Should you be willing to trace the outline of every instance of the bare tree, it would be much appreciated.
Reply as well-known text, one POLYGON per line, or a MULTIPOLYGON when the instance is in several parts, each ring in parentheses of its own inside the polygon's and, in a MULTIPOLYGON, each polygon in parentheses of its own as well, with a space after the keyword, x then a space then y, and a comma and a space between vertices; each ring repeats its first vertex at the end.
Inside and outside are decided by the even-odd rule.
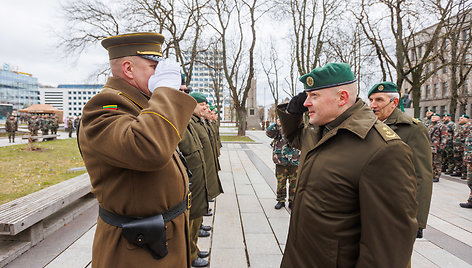
POLYGON ((248 93, 251 88, 255 74, 254 67, 254 61, 256 38, 256 23, 258 19, 263 13, 259 10, 260 6, 257 0, 234 0, 230 1, 220 0, 214 0, 209 6, 212 10, 213 16, 207 18, 208 23, 216 32, 221 43, 223 58, 223 70, 231 95, 236 115, 239 136, 244 136, 246 129, 246 114, 247 116, 246 103, 248 93), (244 37, 246 32, 244 28, 246 20, 248 25, 249 37, 247 43, 248 47, 245 46, 245 41, 244 37), (234 30, 228 27, 235 25, 234 30), (243 69, 243 62, 245 65, 243 69))
POLYGON ((442 59, 448 62, 451 70, 450 75, 450 88, 451 92, 450 99, 451 101, 449 111, 453 119, 455 118, 458 102, 460 105, 461 113, 465 112, 465 108, 467 105, 467 100, 468 92, 466 92, 466 82, 472 68, 471 52, 470 52, 472 40, 471 36, 472 16, 471 4, 470 1, 460 0, 457 6, 457 14, 452 15, 447 21, 444 26, 446 38, 448 45, 444 51, 448 54, 442 59), (462 88, 462 92, 458 90, 462 88))
POLYGON ((279 75, 280 69, 279 62, 277 54, 277 52, 272 41, 271 42, 271 43, 269 51, 269 59, 266 61, 262 59, 261 61, 266 63, 261 65, 266 76, 270 91, 274 101, 275 105, 278 105, 279 101, 279 75))
POLYGON ((412 86, 407 92, 412 92, 415 117, 419 117, 419 103, 421 95, 421 86, 439 69, 445 65, 439 65, 427 71, 426 66, 436 60, 439 56, 438 47, 441 42, 443 26, 452 9, 453 0, 441 1, 427 0, 420 3, 406 0, 382 0, 378 1, 368 0, 361 0, 360 13, 353 12, 359 21, 367 38, 375 48, 382 69, 384 81, 388 76, 392 79, 395 73, 397 86, 401 89, 405 80, 412 86), (378 14, 383 5, 390 15, 374 21, 370 17, 370 12, 378 14), (428 14, 437 23, 429 27, 424 26, 425 18, 424 14, 428 14), (390 49, 388 41, 394 39, 394 48, 390 49), (383 23, 385 18, 390 32, 386 31, 383 23), (390 66, 396 71, 393 75, 390 66))
POLYGON ((209 0, 169 0, 165 1, 149 0, 131 0, 116 3, 93 0, 69 1, 63 7, 63 14, 68 23, 63 32, 59 34, 62 40, 61 45, 67 52, 81 53, 84 49, 97 43, 106 37, 123 33, 148 31, 161 33, 167 36, 165 48, 163 52, 166 56, 173 54, 182 65, 182 72, 186 74, 187 82, 190 81, 193 62, 199 52, 197 47, 203 47, 201 35, 205 25, 201 19, 209 0))

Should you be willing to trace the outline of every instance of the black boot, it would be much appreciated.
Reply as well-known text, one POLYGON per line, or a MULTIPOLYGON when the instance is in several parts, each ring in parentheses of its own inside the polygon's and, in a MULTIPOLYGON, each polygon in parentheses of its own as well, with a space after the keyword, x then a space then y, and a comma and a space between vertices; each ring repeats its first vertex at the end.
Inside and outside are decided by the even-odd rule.
POLYGON ((281 201, 277 202, 277 204, 275 205, 275 209, 282 209, 280 208, 285 207, 285 202, 282 202, 281 201))
POLYGON ((198 237, 206 237, 210 236, 210 232, 205 231, 200 229, 198 235, 198 237))
POLYGON ((463 208, 472 208, 472 202, 469 202, 469 201, 465 203, 460 203, 460 206, 463 208))
POLYGON ((197 259, 192 262, 192 266, 195 267, 204 267, 208 266, 209 262, 199 257, 197 259))
POLYGON ((206 231, 210 231, 211 230, 211 226, 201 225, 200 229, 206 231))

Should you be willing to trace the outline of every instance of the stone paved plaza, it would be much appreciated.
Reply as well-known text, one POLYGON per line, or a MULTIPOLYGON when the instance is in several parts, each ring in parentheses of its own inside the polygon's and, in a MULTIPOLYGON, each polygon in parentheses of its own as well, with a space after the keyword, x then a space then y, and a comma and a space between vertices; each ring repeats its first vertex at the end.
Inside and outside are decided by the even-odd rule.
MULTIPOLYGON (((209 263, 212 268, 243 267, 260 268, 279 267, 285 246, 289 223, 290 213, 289 208, 274 210, 276 183, 270 141, 263 131, 248 131, 248 135, 254 139, 256 143, 224 143, 220 156, 221 167, 220 176, 225 193, 219 196, 214 203, 210 203, 214 212, 214 216, 204 218, 204 224, 213 226, 212 236, 206 238, 199 238, 200 250, 210 250, 209 263)), ((472 267, 472 210, 460 208, 458 204, 466 199, 468 192, 465 182, 443 174, 439 183, 434 184, 432 204, 427 228, 424 232, 425 238, 416 241, 412 258, 412 267, 472 267)), ((98 210, 95 206, 74 221, 55 233, 5 267, 60 267, 81 268, 90 266, 92 244, 98 210)))

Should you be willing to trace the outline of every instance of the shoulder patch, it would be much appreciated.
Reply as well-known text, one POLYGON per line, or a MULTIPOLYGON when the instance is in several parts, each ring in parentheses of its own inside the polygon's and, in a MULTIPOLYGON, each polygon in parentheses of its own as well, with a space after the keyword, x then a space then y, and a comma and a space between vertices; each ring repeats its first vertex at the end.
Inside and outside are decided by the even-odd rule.
POLYGON ((412 118, 413 123, 417 124, 421 123, 421 121, 415 118, 412 118))
POLYGON ((377 131, 385 141, 396 140, 401 140, 401 139, 391 128, 384 124, 380 123, 377 123, 373 125, 377 131))
POLYGON ((118 106, 116 105, 106 105, 101 107, 103 108, 101 109, 106 109, 117 110, 118 108, 118 106))

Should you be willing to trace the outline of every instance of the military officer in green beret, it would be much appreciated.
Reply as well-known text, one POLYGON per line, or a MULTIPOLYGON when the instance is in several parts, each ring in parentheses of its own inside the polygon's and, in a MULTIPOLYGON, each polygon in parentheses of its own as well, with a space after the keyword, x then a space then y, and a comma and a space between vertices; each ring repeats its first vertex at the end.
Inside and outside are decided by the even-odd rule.
POLYGON ((370 107, 374 112, 378 119, 388 125, 411 149, 413 153, 413 162, 415 169, 417 188, 416 198, 418 205, 417 219, 418 223, 418 227, 417 238, 423 238, 423 231, 426 227, 430 206, 432 191, 432 156, 428 132, 427 128, 419 120, 412 118, 401 111, 398 107, 400 97, 396 85, 392 82, 389 81, 376 84, 369 90, 368 95, 370 103, 370 107))
POLYGON ((429 108, 428 108, 426 112, 426 116, 423 120, 423 122, 427 128, 431 123, 431 116, 433 115, 434 111, 433 109, 429 108))
POLYGON ((180 65, 174 61, 162 58, 161 47, 164 41, 164 35, 153 33, 132 33, 110 37, 102 40, 102 45, 108 52, 112 76, 108 79, 101 92, 88 101, 84 107, 77 137, 82 156, 92 184, 92 192, 96 195, 99 205, 99 213, 92 251, 92 267, 190 267, 189 230, 188 212, 189 202, 189 185, 187 172, 177 147, 186 129, 196 103, 194 99, 179 90, 180 84, 180 65))
POLYGON ((286 246, 281 265, 282 268, 303 267, 392 267, 405 268, 409 262, 417 231, 416 210, 416 179, 411 150, 393 130, 379 120, 372 111, 357 95, 357 83, 348 63, 330 63, 302 76, 299 80, 305 85, 305 91, 292 98, 288 104, 278 105, 278 113, 287 139, 293 147, 301 149, 301 156, 297 179, 297 186, 286 246), (303 122, 303 115, 306 111, 309 115, 309 125, 305 126, 303 122))
POLYGON ((207 178, 208 200, 212 199, 223 193, 222 185, 219 179, 217 162, 215 159, 215 152, 213 148, 213 139, 211 135, 204 117, 208 112, 207 100, 205 95, 199 92, 194 92, 190 94, 197 102, 197 105, 205 106, 202 112, 201 116, 193 114, 191 118, 191 122, 197 132, 203 147, 203 150, 206 164, 207 178))
MULTIPOLYGON (((204 259, 209 256, 209 251, 200 251, 197 245, 201 224, 202 226, 203 217, 208 211, 208 201, 207 178, 205 157, 202 144, 198 134, 195 128, 196 123, 191 119, 182 138, 182 139, 179 143, 179 147, 186 160, 188 167, 192 174, 190 178, 192 198, 192 205, 190 209, 189 221, 190 229, 190 239, 191 259, 193 267, 204 267, 208 266, 208 261, 204 259)), ((206 105, 199 104, 194 109, 193 114, 200 117, 203 116, 203 112, 207 109, 206 105)))

